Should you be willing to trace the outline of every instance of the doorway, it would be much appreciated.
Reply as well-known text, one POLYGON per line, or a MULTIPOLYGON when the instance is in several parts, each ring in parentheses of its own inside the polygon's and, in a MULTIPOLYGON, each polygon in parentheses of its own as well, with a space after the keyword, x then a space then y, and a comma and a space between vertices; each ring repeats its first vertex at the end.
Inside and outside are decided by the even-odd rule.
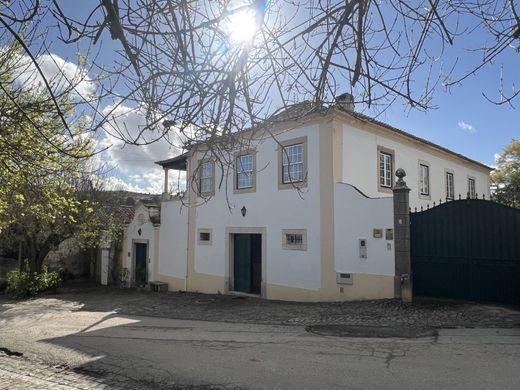
POLYGON ((262 273, 262 234, 233 234, 233 287, 234 291, 252 294, 261 294, 262 273))
POLYGON ((134 278, 136 287, 145 287, 147 283, 147 261, 148 249, 146 243, 135 243, 134 246, 135 252, 134 250, 135 256, 135 271, 134 278))

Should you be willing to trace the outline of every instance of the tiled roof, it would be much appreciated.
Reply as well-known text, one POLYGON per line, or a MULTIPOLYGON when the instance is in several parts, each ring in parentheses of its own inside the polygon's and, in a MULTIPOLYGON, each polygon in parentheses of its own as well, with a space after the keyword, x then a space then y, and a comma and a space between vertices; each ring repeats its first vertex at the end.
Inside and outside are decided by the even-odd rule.
MULTIPOLYGON (((232 134, 244 132, 275 124, 280 123, 304 119, 314 114, 320 113, 326 116, 335 111, 339 111, 363 122, 371 123, 380 126, 397 134, 429 146, 486 169, 493 170, 491 167, 444 147, 395 127, 389 124, 355 111, 345 109, 338 105, 328 107, 309 101, 294 104, 279 110, 269 117, 260 125, 253 128, 248 128, 232 134)), ((175 167, 184 164, 188 153, 183 154, 169 159, 156 162, 156 164, 166 167, 175 167)))

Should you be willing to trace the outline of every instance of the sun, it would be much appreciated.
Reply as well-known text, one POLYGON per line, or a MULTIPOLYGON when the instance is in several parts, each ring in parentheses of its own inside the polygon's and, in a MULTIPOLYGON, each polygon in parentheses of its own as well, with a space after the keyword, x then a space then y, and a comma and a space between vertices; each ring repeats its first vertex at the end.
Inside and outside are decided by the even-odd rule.
POLYGON ((234 12, 226 18, 226 32, 231 42, 239 44, 246 44, 252 42, 253 39, 258 30, 257 20, 255 12, 249 9, 245 9, 234 12))

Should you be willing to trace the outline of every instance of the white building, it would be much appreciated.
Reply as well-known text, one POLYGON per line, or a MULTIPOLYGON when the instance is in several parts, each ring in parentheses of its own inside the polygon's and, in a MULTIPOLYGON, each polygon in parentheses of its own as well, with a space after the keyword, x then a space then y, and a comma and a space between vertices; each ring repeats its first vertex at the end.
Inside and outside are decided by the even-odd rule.
POLYGON ((271 299, 314 301, 389 298, 394 296, 394 257, 392 189, 396 167, 404 168, 407 173, 406 180, 410 189, 410 205, 414 207, 468 193, 489 196, 489 167, 427 141, 352 111, 351 104, 343 99, 334 107, 317 111, 308 103, 296 105, 275 117, 264 127, 242 132, 236 135, 249 143, 228 153, 234 167, 231 174, 224 174, 214 158, 201 143, 183 155, 157 163, 166 170, 165 189, 168 169, 187 170, 187 191, 184 197, 163 200, 161 210, 161 221, 156 265, 152 265, 154 279, 168 283, 170 289, 214 293, 240 292, 254 294, 271 299))
POLYGON ((138 201, 133 210, 133 215, 123 232, 122 247, 121 272, 120 278, 122 285, 140 287, 145 287, 149 282, 157 279, 156 273, 159 259, 160 207, 153 201, 138 201))

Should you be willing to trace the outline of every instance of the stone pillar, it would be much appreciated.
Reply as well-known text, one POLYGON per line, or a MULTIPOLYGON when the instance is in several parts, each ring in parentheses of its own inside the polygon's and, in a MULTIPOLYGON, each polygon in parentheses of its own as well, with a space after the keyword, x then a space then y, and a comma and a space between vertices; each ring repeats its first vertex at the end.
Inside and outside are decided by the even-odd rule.
POLYGON ((168 176, 169 170, 168 168, 164 168, 164 175, 165 173, 164 180, 163 199, 165 199, 169 198, 169 187, 168 176))
POLYGON ((395 296, 401 298, 403 302, 411 302, 413 297, 411 273, 410 235, 409 194, 410 190, 403 179, 406 175, 405 171, 400 168, 395 172, 398 179, 393 188, 394 233, 395 263, 395 273, 394 286, 395 296))

